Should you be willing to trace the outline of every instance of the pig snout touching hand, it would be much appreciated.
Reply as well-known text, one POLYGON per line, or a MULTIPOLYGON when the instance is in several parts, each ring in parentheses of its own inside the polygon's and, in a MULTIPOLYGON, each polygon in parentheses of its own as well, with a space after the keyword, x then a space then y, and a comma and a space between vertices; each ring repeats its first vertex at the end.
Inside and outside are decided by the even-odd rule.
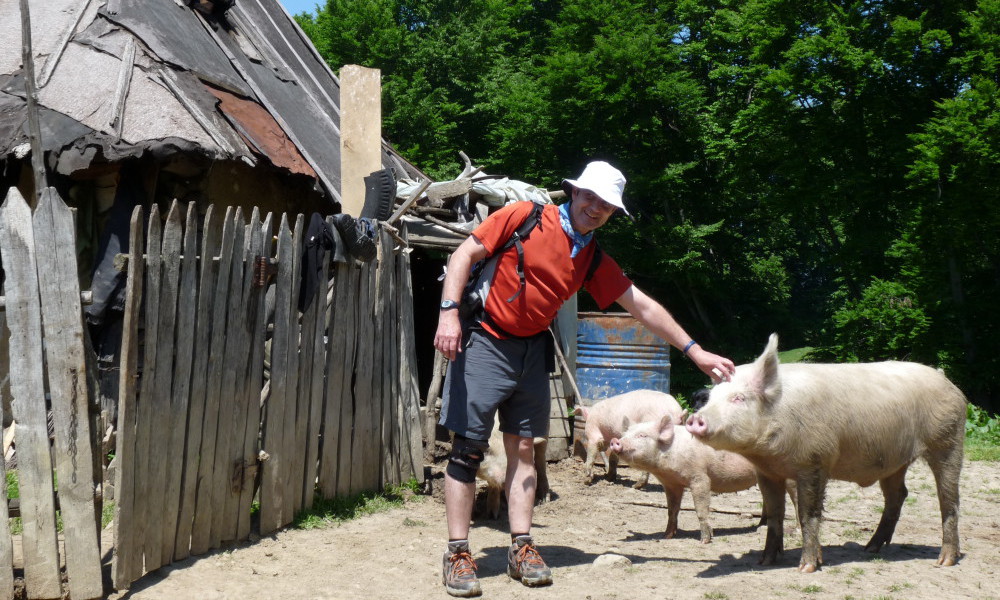
POLYGON ((783 511, 782 481, 794 478, 798 490, 803 544, 799 571, 814 572, 822 564, 819 532, 826 481, 833 479, 855 482, 862 486, 880 483, 885 502, 880 522, 865 549, 875 553, 891 541, 906 495, 905 477, 908 466, 920 457, 926 460, 935 477, 942 522, 942 544, 937 565, 953 566, 960 557, 958 530, 959 480, 963 456, 966 398, 938 369, 910 362, 827 364, 778 364, 777 335, 772 335, 763 353, 752 364, 738 366, 732 380, 713 387, 707 405, 687 419, 686 430, 712 447, 744 454, 757 468, 768 514, 768 529, 761 564, 772 564, 783 547, 782 520, 770 518, 772 512, 783 511))
MULTIPOLYGON (((477 477, 485 482, 487 487, 486 504, 486 514, 493 519, 499 519, 500 513, 502 496, 505 492, 508 463, 504 443, 504 435, 496 424, 493 429, 489 441, 489 445, 477 472, 477 477)), ((547 438, 538 437, 533 439, 533 455, 536 477, 536 488, 535 499, 536 503, 547 501, 549 493, 546 464, 547 438)))
POLYGON ((631 464, 649 472, 662 483, 667 498, 668 516, 665 537, 669 539, 676 535, 682 496, 685 488, 690 488, 700 528, 701 543, 711 543, 713 532, 709 523, 710 499, 713 492, 733 492, 748 489, 758 482, 754 467, 746 458, 734 453, 714 449, 697 440, 682 426, 672 421, 668 414, 656 422, 644 422, 631 425, 626 417, 622 427, 627 431, 620 439, 616 438, 611 441, 611 449, 631 464))
MULTIPOLYGON (((623 436, 624 431, 621 427, 623 417, 627 417, 633 422, 657 420, 668 414, 679 425, 684 411, 675 398, 669 394, 653 390, 635 390, 604 399, 591 406, 578 406, 574 414, 584 418, 586 422, 584 429, 584 444, 586 452, 585 471, 585 480, 589 485, 593 480, 593 469, 595 460, 598 454, 607 451, 606 463, 606 476, 609 481, 615 481, 617 474, 618 454, 609 448, 611 438, 623 436)), ((647 483, 649 473, 643 473, 634 487, 641 488, 647 483)))

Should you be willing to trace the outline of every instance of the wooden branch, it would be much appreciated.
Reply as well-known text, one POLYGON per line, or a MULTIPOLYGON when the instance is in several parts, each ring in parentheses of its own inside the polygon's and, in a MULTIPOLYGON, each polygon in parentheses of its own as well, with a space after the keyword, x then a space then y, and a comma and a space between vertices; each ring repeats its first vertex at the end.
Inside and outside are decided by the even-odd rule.
POLYGON ((390 217, 386 222, 391 225, 395 223, 402 215, 424 192, 431 184, 431 180, 424 180, 414 191, 390 217))
POLYGON ((467 236, 471 233, 471 230, 465 230, 463 229, 429 215, 423 215, 423 218, 429 222, 442 227, 452 232, 467 236))

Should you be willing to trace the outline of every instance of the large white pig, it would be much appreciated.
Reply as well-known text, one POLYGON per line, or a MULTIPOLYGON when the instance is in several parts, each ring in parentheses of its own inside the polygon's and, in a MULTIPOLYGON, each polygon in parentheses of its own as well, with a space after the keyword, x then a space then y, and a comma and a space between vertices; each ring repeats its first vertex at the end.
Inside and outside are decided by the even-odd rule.
MULTIPOLYGON (((608 451, 611 440, 624 434, 622 427, 623 418, 627 418, 633 423, 647 421, 657 421, 664 415, 671 415, 675 424, 682 424, 683 409, 674 397, 669 394, 655 390, 643 389, 622 393, 597 402, 591 406, 578 406, 574 413, 585 418, 584 443, 586 452, 585 473, 586 484, 593 480, 593 468, 596 457, 599 453, 608 451)), ((614 451, 607 452, 606 471, 607 480, 615 481, 618 456, 614 451)), ((636 489, 644 486, 648 480, 648 473, 644 472, 635 485, 636 489)))
POLYGON ((942 519, 943 539, 937 565, 954 565, 960 556, 958 532, 959 479, 963 456, 966 398, 940 371, 917 363, 897 362, 834 364, 778 364, 777 335, 772 334, 762 355, 753 363, 739 366, 731 380, 714 386, 707 404, 687 420, 687 430, 712 447, 737 452, 748 458, 757 469, 768 518, 768 529, 761 564, 772 564, 783 549, 783 520, 770 517, 784 512, 783 480, 796 480, 803 542, 799 571, 814 572, 822 563, 819 533, 826 482, 832 478, 869 486, 879 481, 886 502, 880 522, 865 550, 876 552, 891 541, 907 491, 904 478, 909 465, 923 456, 935 476, 942 519))
POLYGON ((757 483, 757 476, 753 465, 745 458, 735 453, 714 449, 695 438, 683 426, 677 425, 667 414, 658 421, 630 424, 626 421, 622 426, 628 431, 620 438, 611 440, 611 450, 617 453, 631 465, 649 472, 662 483, 667 499, 668 518, 665 536, 668 540, 676 534, 682 497, 685 488, 690 488, 696 514, 700 524, 700 539, 702 543, 711 543, 712 529, 709 523, 711 493, 735 492, 750 488, 757 483))

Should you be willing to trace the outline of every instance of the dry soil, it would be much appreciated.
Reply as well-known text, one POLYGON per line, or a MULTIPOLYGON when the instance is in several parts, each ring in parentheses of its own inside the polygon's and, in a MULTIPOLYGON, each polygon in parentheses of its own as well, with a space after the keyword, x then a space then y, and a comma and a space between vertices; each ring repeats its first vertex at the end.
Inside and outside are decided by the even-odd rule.
MULTIPOLYGON (((701 544, 689 493, 685 493, 679 536, 670 540, 662 539, 666 521, 665 497, 655 479, 642 491, 630 487, 639 472, 621 467, 619 482, 600 480, 585 486, 581 460, 571 458, 548 465, 554 498, 536 508, 534 534, 544 557, 554 572, 554 585, 530 590, 505 575, 506 519, 475 518, 471 539, 485 598, 546 600, 831 598, 904 599, 1000 598, 1000 463, 966 462, 962 472, 960 534, 962 558, 955 567, 935 567, 941 541, 940 517, 932 474, 923 462, 913 465, 906 479, 910 493, 892 543, 876 556, 863 550, 880 517, 882 499, 879 487, 862 488, 841 481, 828 486, 822 532, 824 567, 814 575, 797 572, 802 539, 791 517, 786 519, 785 553, 777 566, 758 566, 766 529, 757 527, 761 498, 758 490, 713 496, 711 522, 716 535, 712 544, 701 544)), ((284 531, 253 543, 174 564, 144 577, 128 592, 112 595, 115 600, 237 599, 244 600, 305 599, 366 599, 441 600, 447 597, 441 584, 440 567, 445 535, 440 473, 435 466, 430 495, 416 495, 402 507, 324 529, 284 531)))

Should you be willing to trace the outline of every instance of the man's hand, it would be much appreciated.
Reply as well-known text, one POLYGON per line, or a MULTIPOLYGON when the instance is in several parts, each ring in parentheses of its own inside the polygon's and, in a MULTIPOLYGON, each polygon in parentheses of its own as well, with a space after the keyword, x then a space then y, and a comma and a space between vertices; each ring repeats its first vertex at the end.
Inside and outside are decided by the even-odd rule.
POLYGON ((723 381, 729 381, 735 372, 735 364, 729 359, 704 350, 698 344, 690 349, 687 355, 695 364, 699 369, 711 378, 714 383, 719 383, 723 381))
POLYGON ((438 326, 434 340, 434 347, 450 360, 454 360, 458 353, 461 352, 462 340, 462 330, 460 320, 458 316, 458 310, 445 310, 439 312, 439 321, 438 326))

